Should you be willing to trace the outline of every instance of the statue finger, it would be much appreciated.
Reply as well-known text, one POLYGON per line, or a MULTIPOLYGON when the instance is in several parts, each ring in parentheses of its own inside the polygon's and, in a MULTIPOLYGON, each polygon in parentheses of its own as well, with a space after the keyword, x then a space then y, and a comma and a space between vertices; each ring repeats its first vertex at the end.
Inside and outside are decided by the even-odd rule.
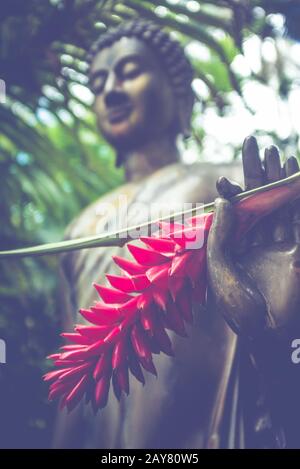
POLYGON ((228 199, 242 192, 242 188, 236 183, 230 180, 223 176, 220 176, 216 183, 216 187, 218 192, 221 197, 228 199))
MULTIPOLYGON (((266 229, 271 240, 277 242, 282 242, 288 239, 288 229, 287 231, 288 222, 287 211, 284 209, 277 211, 265 219, 264 222, 266 229)), ((276 146, 272 145, 265 150, 264 158, 265 176, 266 183, 271 183, 279 180, 285 177, 285 168, 282 168, 281 165, 280 155, 278 150, 276 146)))
POLYGON ((265 182, 268 183, 274 182, 280 179, 281 177, 281 165, 279 152, 276 146, 272 145, 271 146, 265 149, 264 157, 265 177, 265 182))
MULTIPOLYGON (((294 240, 297 244, 300 244, 300 199, 295 200, 291 205, 292 217, 292 232, 294 240)), ((286 175, 287 177, 299 172, 299 165, 297 160, 296 157, 292 156, 286 160, 285 165, 286 175)))
MULTIPOLYGON (((265 181, 265 176, 263 167, 260 158, 258 145, 256 139, 252 136, 248 136, 244 141, 242 151, 242 155, 244 178, 245 190, 248 190, 264 185, 265 181)), ((262 244, 264 240, 265 236, 265 230, 262 222, 259 222, 256 226, 246 237, 245 241, 245 245, 256 246, 262 244)))
POLYGON ((260 186, 264 184, 264 172, 261 160, 260 159, 258 146, 255 137, 249 135, 244 141, 242 151, 242 155, 244 178, 245 190, 249 190, 260 186))
MULTIPOLYGON (((274 230, 273 238, 275 242, 280 242, 289 241, 292 239, 291 220, 291 208, 289 204, 287 204, 277 212, 277 217, 278 223, 274 230)), ((281 170, 281 180, 287 177, 286 169, 285 164, 281 170)))

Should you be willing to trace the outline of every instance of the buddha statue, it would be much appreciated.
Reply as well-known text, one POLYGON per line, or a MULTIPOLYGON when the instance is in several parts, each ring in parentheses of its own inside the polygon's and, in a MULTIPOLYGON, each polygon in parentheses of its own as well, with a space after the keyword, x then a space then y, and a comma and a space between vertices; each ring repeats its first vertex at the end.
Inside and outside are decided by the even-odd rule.
MULTIPOLYGON (((158 355, 155 362, 159 377, 147 374, 145 386, 130 378, 130 394, 118 402, 111 393, 107 406, 95 415, 89 406, 82 403, 69 414, 65 410, 58 413, 53 447, 73 448, 240 448, 257 446, 277 447, 294 444, 286 429, 286 416, 278 408, 282 387, 278 385, 283 374, 289 375, 280 351, 289 352, 288 344, 299 304, 299 279, 298 243, 300 238, 298 208, 293 206, 288 213, 279 213, 260 223, 240 246, 231 246, 234 216, 229 198, 241 190, 243 172, 240 163, 214 165, 209 163, 183 164, 177 140, 188 136, 194 99, 191 84, 193 76, 192 68, 179 43, 157 25, 148 21, 137 19, 120 25, 102 34, 89 53, 90 85, 95 97, 94 108, 100 133, 115 148, 118 165, 124 166, 126 182, 87 207, 69 226, 66 233, 68 239, 94 235, 148 221, 146 208, 153 204, 168 209, 175 204, 211 202, 218 196, 215 219, 209 239, 208 262, 210 289, 206 308, 195 308, 193 325, 188 327, 188 339, 171 334, 175 354, 174 358, 158 355), (277 371, 272 355, 274 346, 281 363, 277 371)), ((64 254, 61 261, 62 309, 64 329, 72 330, 74 323, 79 323, 78 308, 88 308, 97 297, 92 282, 105 283, 105 273, 117 273, 111 255, 125 255, 125 247, 84 249, 64 254)), ((276 147, 266 149, 264 164, 260 161, 256 139, 250 137, 245 140, 243 148, 243 165, 246 190, 278 179, 299 170, 295 158, 289 158, 282 169, 276 147)))

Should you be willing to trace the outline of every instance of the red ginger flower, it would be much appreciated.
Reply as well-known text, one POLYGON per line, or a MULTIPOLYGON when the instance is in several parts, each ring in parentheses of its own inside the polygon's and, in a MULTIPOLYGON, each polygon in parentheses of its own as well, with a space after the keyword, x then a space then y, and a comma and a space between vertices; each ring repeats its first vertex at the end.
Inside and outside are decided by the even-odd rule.
POLYGON ((90 401, 95 412, 106 405, 111 381, 116 396, 119 401, 122 391, 129 395, 129 370, 140 383, 145 384, 143 369, 155 375, 157 374, 153 361, 153 355, 161 352, 173 356, 172 344, 166 329, 173 331, 186 338, 185 323, 192 323, 192 300, 204 304, 206 293, 206 242, 213 215, 209 213, 188 220, 187 225, 161 223, 162 236, 140 237, 141 241, 145 244, 145 248, 129 244, 128 248, 135 261, 131 261, 117 256, 113 258, 122 271, 123 276, 106 275, 111 287, 93 284, 101 299, 88 309, 81 309, 80 314, 93 325, 75 325, 75 333, 65 333, 61 334, 72 343, 61 347, 62 352, 49 356, 60 369, 46 373, 44 380, 53 382, 50 387, 49 400, 61 397, 61 408, 66 406, 70 412, 86 394, 86 402, 90 401), (201 247, 192 250, 193 242, 201 243, 201 247))
MULTIPOLYGON (((111 382, 116 396, 119 401, 122 391, 129 395, 129 372, 144 385, 143 369, 156 375, 156 371, 153 361, 153 354, 162 352, 168 355, 173 356, 172 345, 166 329, 186 337, 185 323, 192 323, 192 301, 196 300, 200 304, 205 302, 207 284, 206 271, 206 243, 213 216, 213 212, 191 218, 186 225, 162 223, 162 236, 140 237, 146 247, 142 248, 134 245, 127 245, 135 261, 114 257, 114 261, 122 270, 123 276, 106 275, 112 288, 100 285, 94 285, 102 300, 95 303, 89 310, 81 309, 80 314, 93 325, 76 325, 74 333, 61 334, 72 343, 61 347, 62 351, 49 357, 59 369, 48 373, 43 378, 47 381, 53 381, 50 387, 49 399, 61 398, 61 408, 66 407, 70 412, 85 395, 86 401, 91 403, 95 412, 106 405, 111 382), (202 238, 203 244, 196 249, 188 243, 202 238)), ((234 206, 237 217, 237 228, 236 235, 238 239, 262 217, 299 195, 298 181, 293 185, 280 187, 245 198, 234 206)))

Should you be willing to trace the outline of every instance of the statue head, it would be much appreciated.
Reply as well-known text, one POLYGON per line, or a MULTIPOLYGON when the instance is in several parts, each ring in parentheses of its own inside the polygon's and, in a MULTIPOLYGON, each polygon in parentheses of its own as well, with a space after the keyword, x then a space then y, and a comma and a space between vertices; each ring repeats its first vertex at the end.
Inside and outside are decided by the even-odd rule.
POLYGON ((193 75, 193 70, 179 42, 172 38, 157 25, 151 22, 143 20, 134 20, 123 24, 102 34, 98 40, 91 48, 88 59, 90 66, 89 75, 91 88, 95 96, 94 105, 98 126, 103 136, 116 148, 120 164, 120 154, 133 150, 151 141, 159 141, 161 136, 166 135, 175 140, 179 133, 185 137, 189 135, 190 121, 194 98, 191 86, 193 75))

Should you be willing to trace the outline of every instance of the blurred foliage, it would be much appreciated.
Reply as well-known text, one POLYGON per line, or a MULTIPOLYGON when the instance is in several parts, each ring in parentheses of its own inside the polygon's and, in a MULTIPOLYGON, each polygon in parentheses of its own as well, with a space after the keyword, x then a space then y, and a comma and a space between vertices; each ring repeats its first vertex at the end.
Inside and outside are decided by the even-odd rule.
MULTIPOLYGON (((135 15, 155 20, 171 31, 184 45, 199 40, 207 51, 206 59, 191 55, 197 78, 203 82, 210 92, 202 101, 202 109, 212 103, 221 114, 226 109, 228 93, 234 91, 242 97, 243 77, 232 70, 231 64, 236 55, 242 53, 243 38, 254 33, 261 37, 276 37, 276 31, 265 19, 268 13, 281 13, 287 16, 286 24, 291 36, 299 39, 300 8, 293 1, 217 0, 195 1, 91 0, 2 0, 0 11, 0 77, 6 84, 6 101, 0 105, 0 248, 6 249, 60 239, 67 224, 81 208, 122 182, 122 171, 115 169, 112 151, 97 133, 91 107, 92 97, 87 87, 86 53, 92 43, 105 29, 135 15), (257 16, 257 7, 265 14, 257 16)), ((0 447, 49 447, 53 410, 46 402, 46 390, 40 378, 47 366, 44 356, 55 348, 60 322, 56 289, 57 257, 2 261, 0 267, 0 291, 1 295, 0 336, 7 341, 7 365, 0 365, 0 447)), ((282 94, 287 93, 291 84, 281 68, 282 94)), ((199 126, 194 132, 201 146, 203 131, 199 126)), ((263 81, 269 78, 263 73, 251 78, 263 81)))

